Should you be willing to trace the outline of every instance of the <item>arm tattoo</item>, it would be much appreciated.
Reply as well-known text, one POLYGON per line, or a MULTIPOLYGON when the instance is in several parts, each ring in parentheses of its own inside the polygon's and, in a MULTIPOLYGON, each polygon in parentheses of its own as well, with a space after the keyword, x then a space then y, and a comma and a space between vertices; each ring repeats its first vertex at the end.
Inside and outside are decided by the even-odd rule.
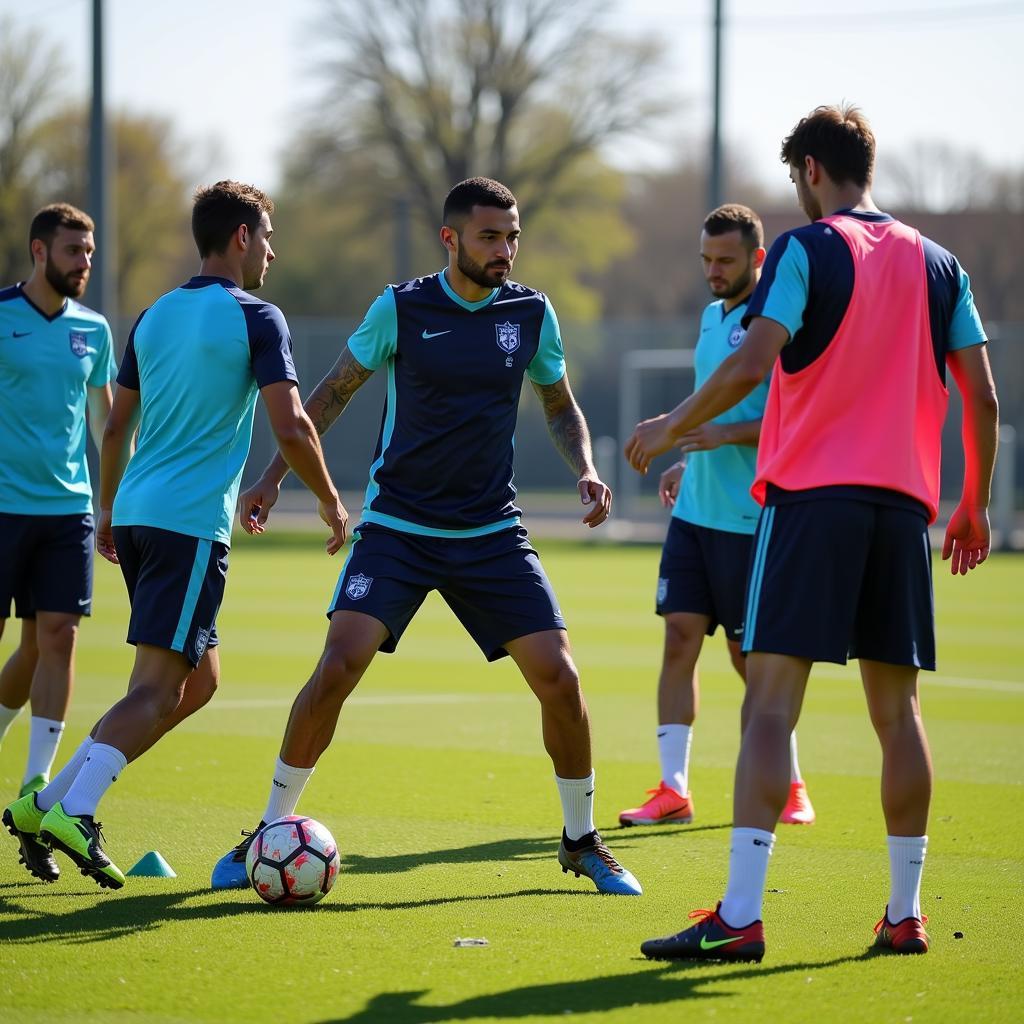
POLYGON ((551 385, 533 385, 541 401, 549 432, 556 448, 579 478, 594 468, 589 431, 582 412, 576 402, 565 377, 551 385))
POLYGON ((319 435, 323 435, 342 412, 354 394, 369 378, 373 372, 360 364, 346 347, 335 365, 317 386, 305 403, 305 408, 319 435))

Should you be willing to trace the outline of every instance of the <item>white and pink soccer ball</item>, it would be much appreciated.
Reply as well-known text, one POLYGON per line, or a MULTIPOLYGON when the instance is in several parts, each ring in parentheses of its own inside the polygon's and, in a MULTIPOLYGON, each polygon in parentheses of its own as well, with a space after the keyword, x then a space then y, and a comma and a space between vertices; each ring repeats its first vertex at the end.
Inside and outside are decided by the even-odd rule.
POLYGON ((273 905, 313 905, 330 891, 338 874, 340 862, 336 841, 325 826, 309 817, 291 815, 273 821, 260 830, 250 846, 246 858, 247 875, 254 890, 267 903, 273 905))

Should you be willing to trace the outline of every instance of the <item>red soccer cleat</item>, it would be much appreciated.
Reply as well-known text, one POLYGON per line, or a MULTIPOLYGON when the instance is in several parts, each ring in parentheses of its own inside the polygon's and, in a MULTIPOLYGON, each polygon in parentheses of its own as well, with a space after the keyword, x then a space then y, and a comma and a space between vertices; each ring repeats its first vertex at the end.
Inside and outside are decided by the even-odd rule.
POLYGON ((801 780, 791 783, 789 796, 780 818, 780 823, 789 824, 813 824, 815 820, 815 812, 808 796, 805 783, 801 780))
POLYGON ((626 826, 671 823, 690 823, 693 819, 693 803, 689 794, 683 796, 662 781, 657 788, 647 791, 649 798, 640 806, 622 811, 619 816, 620 825, 626 826))
POLYGON ((921 918, 908 917, 895 924, 888 920, 888 907, 884 916, 876 925, 874 929, 876 936, 875 947, 888 949, 901 954, 922 954, 927 952, 929 947, 929 937, 923 927, 928 918, 923 914, 921 918))

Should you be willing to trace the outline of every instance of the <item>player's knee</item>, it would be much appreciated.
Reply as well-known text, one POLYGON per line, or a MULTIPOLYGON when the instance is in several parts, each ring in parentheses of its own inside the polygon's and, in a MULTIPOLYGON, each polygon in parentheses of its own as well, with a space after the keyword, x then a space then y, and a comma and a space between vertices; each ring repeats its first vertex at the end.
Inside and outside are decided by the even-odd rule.
POLYGON ((36 630, 36 655, 43 654, 66 659, 70 659, 73 653, 77 637, 79 626, 77 616, 68 618, 48 619, 38 622, 36 630))
POLYGON ((664 657, 667 662, 696 662, 704 639, 704 632, 692 623, 674 618, 665 618, 665 629, 664 657))
POLYGON ((315 679, 314 691, 317 698, 335 703, 343 702, 355 687, 369 663, 369 659, 363 658, 341 643, 329 643, 321 659, 315 679))
POLYGON ((535 680, 535 689, 543 704, 558 711, 561 715, 576 718, 582 717, 584 704, 578 671, 570 660, 562 660, 552 665, 535 680))

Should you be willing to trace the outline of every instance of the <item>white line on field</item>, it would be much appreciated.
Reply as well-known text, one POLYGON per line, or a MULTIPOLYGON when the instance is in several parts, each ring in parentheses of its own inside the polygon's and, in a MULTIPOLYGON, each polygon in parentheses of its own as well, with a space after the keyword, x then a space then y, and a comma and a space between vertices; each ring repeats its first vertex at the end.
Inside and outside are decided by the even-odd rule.
MULTIPOLYGON (((926 688, 933 686, 971 690, 984 690, 998 692, 1020 694, 1024 693, 1024 682, 1009 680, 1001 680, 939 675, 928 672, 921 672, 920 679, 922 686, 926 688)), ((823 676, 827 678, 857 678, 857 671, 855 666, 846 667, 817 663, 812 670, 812 676, 823 676)))

